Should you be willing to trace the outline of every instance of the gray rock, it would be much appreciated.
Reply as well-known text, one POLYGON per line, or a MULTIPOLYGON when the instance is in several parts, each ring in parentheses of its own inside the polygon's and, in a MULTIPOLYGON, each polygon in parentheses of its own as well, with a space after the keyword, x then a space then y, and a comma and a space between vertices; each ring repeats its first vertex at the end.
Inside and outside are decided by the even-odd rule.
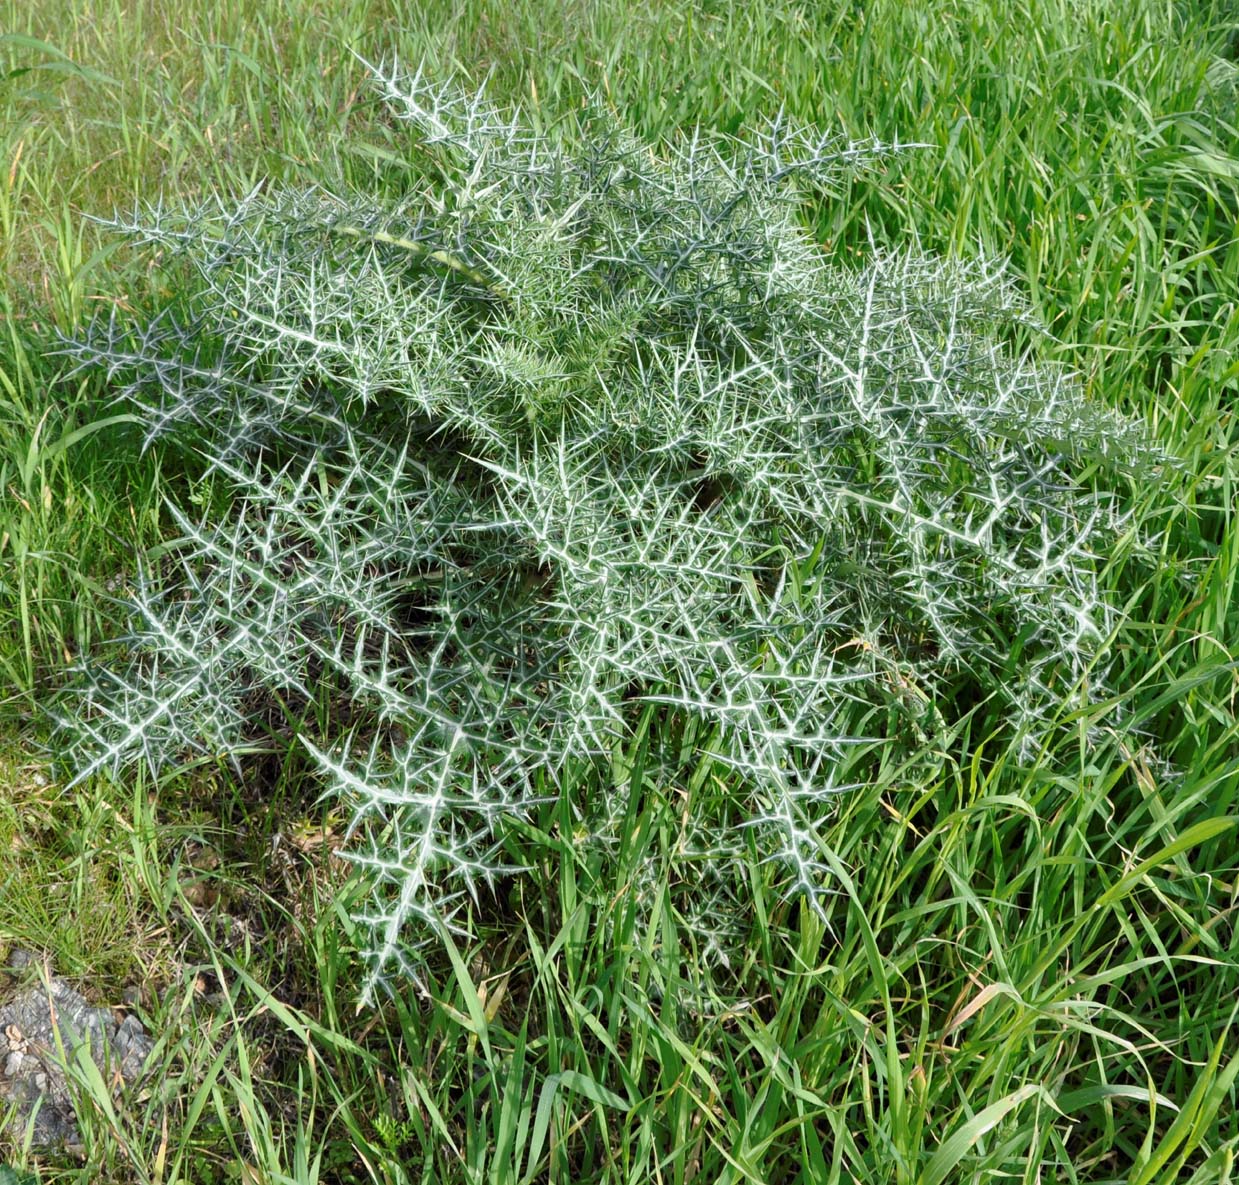
MULTIPOLYGON (((143 1075, 153 1044, 136 1018, 130 1015, 118 1024, 110 1009, 93 1007, 65 981, 54 977, 23 987, 0 1005, 0 1056, 4 1066, 0 1078, 0 1117, 13 1107, 13 1133, 19 1140, 33 1121, 32 1146, 45 1149, 81 1143, 66 1074, 59 1068, 57 1033, 67 1060, 84 1044, 107 1084, 118 1094, 122 1087, 136 1083, 143 1075)), ((9 967, 24 968, 33 960, 10 955, 9 967)))

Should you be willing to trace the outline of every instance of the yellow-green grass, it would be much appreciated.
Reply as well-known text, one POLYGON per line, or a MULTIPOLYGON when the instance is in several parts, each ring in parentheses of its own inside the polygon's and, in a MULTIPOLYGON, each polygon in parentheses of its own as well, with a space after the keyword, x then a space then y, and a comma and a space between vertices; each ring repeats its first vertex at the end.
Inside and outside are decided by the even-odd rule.
MULTIPOLYGON (((1234 1110, 1239 761, 1233 412, 1239 381, 1235 19, 1223 5, 1086 0, 895 3, 424 0, 405 4, 45 3, 0 5, 0 696, 7 729, 0 769, 0 940, 48 948, 62 970, 113 994, 138 975, 174 1102, 163 1111, 155 1094, 117 1112, 82 1067, 87 1161, 41 1160, 9 1142, 6 1157, 53 1179, 137 1181, 701 1181, 1229 1180, 1239 1139, 1234 1110), (595 89, 647 137, 704 124, 729 130, 779 110, 859 136, 924 145, 835 193, 806 195, 806 220, 843 259, 918 242, 936 251, 1003 253, 1054 339, 1037 347, 1076 367, 1096 398, 1138 413, 1187 463, 1174 489, 1131 491, 1154 551, 1120 549, 1104 578, 1132 619, 1114 642, 1130 726, 1098 749, 1061 741, 1031 769, 1016 766, 986 705, 942 704, 952 743, 843 800, 830 834, 836 889, 824 917, 773 901, 771 868, 743 870, 757 905, 728 997, 706 1011, 684 1006, 706 960, 677 916, 674 890, 682 819, 728 815, 727 774, 699 756, 644 787, 617 852, 580 844, 570 802, 550 804, 509 842, 531 868, 478 910, 475 941, 444 957, 430 990, 354 1015, 357 969, 331 822, 291 774, 248 788, 202 772, 165 785, 89 783, 69 799, 36 782, 29 752, 47 736, 37 708, 73 660, 122 628, 117 601, 135 551, 162 539, 161 495, 211 497, 165 457, 141 453, 98 378, 66 380, 50 345, 101 303, 140 301, 144 277, 85 216, 215 189, 240 194, 261 180, 395 185, 402 138, 375 106, 356 55, 400 57, 489 85, 549 121, 595 89), (224 934, 220 914, 242 918, 251 941, 224 934)), ((650 717, 617 761, 618 776, 639 778, 645 749, 673 744, 650 717)))

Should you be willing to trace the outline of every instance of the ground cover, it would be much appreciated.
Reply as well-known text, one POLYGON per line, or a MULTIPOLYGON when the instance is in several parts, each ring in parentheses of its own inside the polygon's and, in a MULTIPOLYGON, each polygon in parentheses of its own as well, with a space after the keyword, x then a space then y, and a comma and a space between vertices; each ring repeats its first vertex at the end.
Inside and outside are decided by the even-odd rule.
POLYGON ((787 3, 347 5, 287 12, 271 4, 11 6, 4 16, 0 220, 4 331, 0 352, 0 672, 5 681, 0 935, 39 950, 110 1001, 138 982, 168 1085, 118 1112, 82 1070, 86 1162, 47 1160, 8 1143, 7 1161, 54 1180, 969 1180, 999 1172, 1027 1180, 1224 1181, 1233 1165, 1236 801, 1233 417, 1239 332, 1234 37, 1221 8, 1065 2, 1033 5, 827 6, 787 3), (260 178, 392 183, 401 147, 349 45, 489 80, 496 99, 519 98, 548 125, 594 87, 640 135, 658 138, 700 122, 729 131, 777 107, 849 135, 925 145, 812 199, 805 218, 827 250, 860 264, 879 246, 1004 255, 1055 342, 1041 347, 1077 369, 1093 399, 1140 416, 1187 464, 1173 489, 1130 488, 1153 554, 1117 547, 1102 582, 1129 618, 1112 651, 1126 722, 1098 747, 1080 741, 1094 720, 1080 710, 1032 765, 1015 762, 993 704, 944 701, 952 739, 901 764, 877 754, 871 784, 842 798, 826 837, 836 868, 824 915, 780 901, 772 869, 754 859, 745 873, 756 908, 724 995, 701 1006, 709 955, 664 884, 677 882, 686 802, 724 818, 732 792, 726 773, 649 715, 614 759, 637 805, 609 849, 585 843, 562 801, 530 820, 522 840, 536 870, 510 882, 473 917, 474 939, 446 952, 426 989, 354 1012, 361 977, 338 817, 280 760, 242 786, 207 765, 165 782, 92 780, 64 794, 37 757, 49 734, 38 710, 74 662, 116 631, 135 544, 155 549, 172 531, 162 496, 209 505, 214 491, 141 439, 96 379, 66 380, 48 331, 71 331, 98 303, 140 300, 143 264, 81 217, 152 197, 247 192, 260 178))

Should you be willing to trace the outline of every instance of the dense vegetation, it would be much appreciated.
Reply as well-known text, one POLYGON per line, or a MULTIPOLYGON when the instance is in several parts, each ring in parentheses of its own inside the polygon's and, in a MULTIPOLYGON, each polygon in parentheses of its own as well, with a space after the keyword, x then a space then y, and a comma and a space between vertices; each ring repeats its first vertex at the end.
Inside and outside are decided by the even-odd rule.
POLYGON ((287 20, 273 5, 203 5, 174 30, 156 10, 76 4, 9 13, 1 197, 5 333, 0 345, 0 667, 8 684, 0 840, 14 853, 0 890, 0 938, 48 950, 60 970, 113 995, 140 980, 167 1087, 115 1110, 85 1069, 86 1164, 8 1153, 46 1176, 102 1180, 973 1180, 1227 1181, 1233 1160, 1236 804, 1233 416, 1239 271, 1235 35, 1221 11, 1141 3, 854 7, 783 3, 504 5, 474 1, 396 13, 359 4, 287 20), (472 887, 404 983, 357 1009, 374 943, 357 919, 413 916, 352 874, 386 849, 395 883, 453 892, 426 844, 445 850, 472 887), (134 742, 149 764, 91 763, 67 795, 46 708, 83 665, 105 684, 80 715, 107 758, 134 742), (426 63, 427 77, 482 79, 493 102, 521 101, 529 134, 490 133, 495 112, 401 83, 376 96, 350 47, 426 63), (259 602, 229 572, 257 554, 283 574, 290 613, 232 661, 210 646, 259 602), (425 826, 424 777, 462 721, 482 735, 451 774, 474 822, 425 826), (327 743, 352 734, 374 811, 320 793, 324 768, 347 789, 359 769, 327 743), (130 247, 84 217, 152 201, 130 247), (815 358, 851 377, 805 417, 815 358), (859 407, 855 377, 875 358, 887 404, 859 407), (411 555, 394 524, 451 524, 411 555), (392 449, 415 401, 413 456, 392 449), (789 138, 750 136, 782 109, 789 138), (170 725, 135 729, 153 702, 170 725), (1019 567, 1042 538, 1044 568, 1019 567))

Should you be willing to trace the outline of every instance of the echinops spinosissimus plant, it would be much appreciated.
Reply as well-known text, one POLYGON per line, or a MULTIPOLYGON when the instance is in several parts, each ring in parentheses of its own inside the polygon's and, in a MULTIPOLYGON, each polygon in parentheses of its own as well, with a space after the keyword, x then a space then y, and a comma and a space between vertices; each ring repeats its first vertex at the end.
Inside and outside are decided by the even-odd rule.
MULTIPOLYGON (((1018 354, 1008 343, 1025 313, 999 266, 880 252, 848 266, 810 238, 797 220, 799 203, 895 150, 876 144, 851 145, 778 119, 740 142, 698 136, 657 151, 634 141, 596 104, 569 134, 537 133, 485 101, 392 69, 374 70, 391 113, 412 130, 420 163, 401 196, 263 189, 177 213, 160 205, 116 226, 155 256, 171 296, 147 318, 102 317, 69 350, 83 367, 100 367, 156 438, 194 448, 232 494, 223 515, 177 510, 176 564, 135 574, 131 634, 115 662, 95 666, 71 706, 79 778, 143 758, 157 771, 197 753, 243 759, 282 719, 294 720, 302 753, 351 813, 349 855, 373 875, 371 989, 395 968, 416 972, 416 951, 502 870, 497 825, 569 785, 571 771, 605 762, 642 710, 693 724, 727 774, 747 841, 784 868, 783 888, 815 900, 829 882, 821 831, 852 749, 879 720, 891 745, 942 731, 939 689, 966 680, 1005 705, 1013 739, 1031 751, 1065 706, 1104 693, 1104 651, 1118 614, 1098 593, 1098 562, 1126 522, 1114 476, 1154 474, 1165 461, 1136 425, 1091 402, 1065 373, 1018 354), (327 728, 306 723, 327 696, 327 728)), ((584 827, 604 828, 615 804, 574 803, 584 827)))

